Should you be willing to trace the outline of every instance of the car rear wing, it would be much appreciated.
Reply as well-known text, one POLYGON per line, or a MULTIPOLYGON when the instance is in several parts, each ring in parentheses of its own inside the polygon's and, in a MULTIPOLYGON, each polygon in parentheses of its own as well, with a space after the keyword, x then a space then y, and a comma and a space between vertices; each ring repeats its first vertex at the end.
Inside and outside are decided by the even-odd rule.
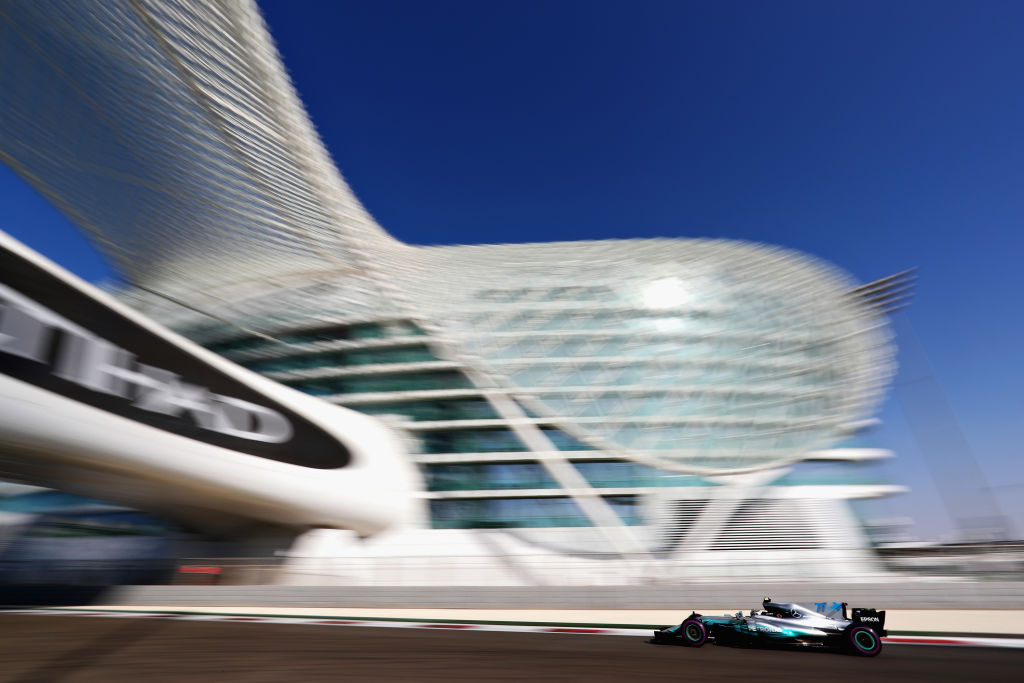
POLYGON ((857 625, 861 625, 869 627, 873 629, 881 635, 885 634, 884 628, 886 615, 886 612, 873 609, 863 608, 852 608, 851 613, 852 621, 857 625))

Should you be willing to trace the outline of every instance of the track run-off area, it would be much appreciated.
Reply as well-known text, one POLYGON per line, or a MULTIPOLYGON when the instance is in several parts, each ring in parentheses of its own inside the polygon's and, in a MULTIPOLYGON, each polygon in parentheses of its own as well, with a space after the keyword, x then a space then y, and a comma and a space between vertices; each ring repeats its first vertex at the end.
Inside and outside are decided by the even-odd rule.
POLYGON ((769 650, 708 645, 698 649, 646 644, 647 630, 408 622, 363 622, 345 619, 293 619, 210 614, 77 612, 62 610, 8 610, 0 612, 0 680, 22 683, 49 681, 338 681, 446 681, 453 680, 622 681, 644 676, 699 680, 721 677, 733 680, 790 681, 812 676, 841 681, 1019 681, 1024 667, 1024 649, 944 644, 917 646, 889 641, 878 658, 865 658, 814 650, 769 650))

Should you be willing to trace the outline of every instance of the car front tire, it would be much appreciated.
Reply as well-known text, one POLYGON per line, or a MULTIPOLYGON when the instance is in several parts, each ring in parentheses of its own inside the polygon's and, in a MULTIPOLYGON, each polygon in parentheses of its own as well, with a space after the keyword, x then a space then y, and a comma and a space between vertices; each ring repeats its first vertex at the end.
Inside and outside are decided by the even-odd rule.
POLYGON ((698 619, 688 619, 682 623, 679 630, 680 636, 684 644, 691 647, 701 647, 707 642, 708 636, 708 631, 706 626, 698 619))

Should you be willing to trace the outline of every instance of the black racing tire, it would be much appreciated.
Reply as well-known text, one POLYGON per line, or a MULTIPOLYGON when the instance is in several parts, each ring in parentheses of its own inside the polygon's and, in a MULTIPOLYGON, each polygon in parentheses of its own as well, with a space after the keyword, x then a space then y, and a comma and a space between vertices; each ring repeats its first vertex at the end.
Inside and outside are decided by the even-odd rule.
POLYGON ((706 626, 698 619, 686 619, 680 626, 679 631, 679 635, 684 645, 692 647, 701 647, 707 642, 708 636, 708 631, 706 626))
POLYGON ((858 656, 871 657, 877 656, 882 651, 882 638, 872 629, 865 626, 853 626, 846 631, 846 640, 849 650, 858 656))

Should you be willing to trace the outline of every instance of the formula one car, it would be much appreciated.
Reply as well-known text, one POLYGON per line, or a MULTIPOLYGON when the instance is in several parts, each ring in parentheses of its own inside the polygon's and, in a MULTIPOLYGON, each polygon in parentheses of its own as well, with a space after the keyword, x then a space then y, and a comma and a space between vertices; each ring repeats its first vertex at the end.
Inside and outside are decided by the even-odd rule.
POLYGON ((733 616, 705 616, 694 612, 679 625, 655 631, 650 643, 699 647, 710 641, 718 644, 758 646, 797 646, 822 647, 847 651, 857 655, 870 657, 878 655, 882 648, 882 637, 888 633, 884 629, 885 611, 861 608, 853 608, 848 619, 846 603, 813 603, 813 608, 793 603, 777 603, 768 598, 764 598, 761 611, 753 610, 746 617, 739 611, 733 616))

